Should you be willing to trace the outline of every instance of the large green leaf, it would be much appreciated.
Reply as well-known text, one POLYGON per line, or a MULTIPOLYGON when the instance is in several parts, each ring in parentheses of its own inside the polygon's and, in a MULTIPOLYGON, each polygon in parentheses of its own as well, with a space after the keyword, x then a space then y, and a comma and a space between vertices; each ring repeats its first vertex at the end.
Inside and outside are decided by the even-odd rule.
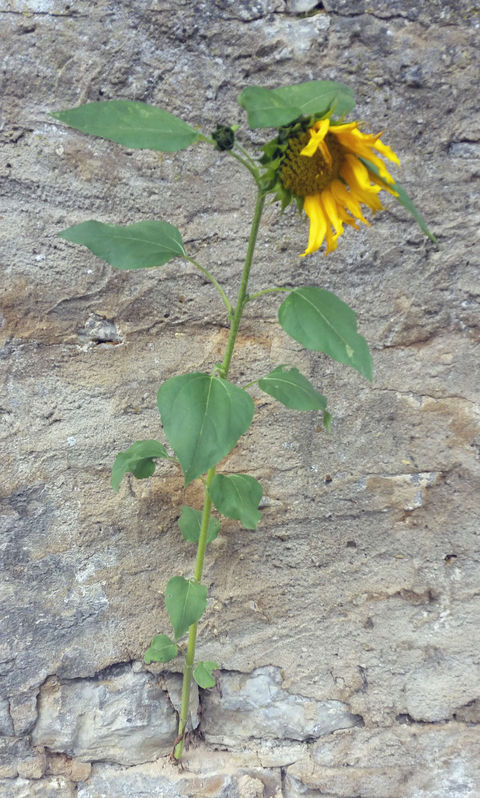
POLYGON ((179 460, 185 476, 185 485, 215 465, 233 448, 239 438, 249 427, 253 416, 254 408, 253 400, 248 393, 225 380, 205 373, 192 373, 170 378, 160 388, 158 394, 158 406, 166 436, 175 452, 179 460))
POLYGON ((317 410, 325 410, 327 403, 326 398, 316 390, 312 384, 299 372, 297 368, 280 365, 265 377, 259 380, 259 386, 262 390, 276 399, 289 408, 304 411, 317 410))
POLYGON ((176 576, 169 580, 166 588, 165 597, 165 602, 168 614, 177 640, 185 634, 190 626, 198 621, 206 607, 207 591, 207 587, 191 580, 187 580, 180 576, 176 576))
POLYGON ((251 476, 241 474, 229 475, 216 474, 212 480, 208 489, 213 502, 220 513, 231 519, 240 520, 244 527, 248 529, 255 529, 262 515, 258 510, 258 505, 262 497, 263 489, 259 482, 251 476))
POLYGON ((136 442, 125 451, 120 453, 116 456, 112 470, 111 485, 114 490, 118 492, 121 481, 126 473, 131 473, 138 479, 143 479, 152 475, 155 470, 155 465, 154 458, 169 458, 168 452, 162 444, 154 440, 144 440, 136 442))
POLYGON ((367 342, 357 331, 357 323, 355 314, 352 309, 334 294, 317 286, 295 288, 279 307, 279 321, 285 332, 308 349, 324 352, 339 362, 347 364, 356 369, 369 380, 373 380, 373 365, 367 342))
POLYGON ((117 142, 129 148, 158 150, 168 152, 175 152, 187 147, 197 139, 199 134, 185 122, 168 112, 142 102, 122 100, 112 100, 89 103, 73 108, 52 113, 51 116, 83 132, 117 142))
POLYGON ((397 200, 411 215, 415 220, 421 229, 434 243, 438 243, 436 237, 429 229, 423 217, 403 187, 398 182, 388 183, 380 177, 378 167, 367 159, 360 158, 367 168, 378 178, 379 182, 384 184, 385 188, 391 189, 397 193, 397 200))
POLYGON ((146 221, 129 225, 124 227, 106 224, 92 220, 65 229, 57 235, 74 243, 81 244, 116 268, 125 270, 161 266, 174 257, 184 256, 185 252, 181 236, 177 228, 167 222, 159 221, 146 221))
POLYGON ((177 656, 178 652, 178 647, 167 635, 155 635, 150 646, 145 653, 144 658, 145 663, 149 664, 152 662, 169 662, 177 656))
POLYGON ((202 688, 210 688, 215 686, 216 682, 212 672, 219 669, 219 665, 217 663, 209 661, 198 662, 193 672, 193 676, 197 684, 202 688))
MULTIPOLYGON (((191 542, 198 543, 200 534, 202 517, 203 515, 202 511, 190 507, 182 504, 182 511, 178 523, 180 529, 185 540, 191 542)), ((219 533, 221 525, 218 519, 211 517, 208 524, 207 539, 207 543, 215 540, 219 533)))
POLYGON ((301 116, 309 116, 315 114, 325 114, 332 109, 338 117, 349 112, 355 105, 353 93, 347 86, 335 81, 310 81, 305 83, 273 89, 267 89, 260 87, 246 87, 238 97, 239 104, 247 111, 249 126, 254 129, 258 128, 277 127, 286 125, 301 116))

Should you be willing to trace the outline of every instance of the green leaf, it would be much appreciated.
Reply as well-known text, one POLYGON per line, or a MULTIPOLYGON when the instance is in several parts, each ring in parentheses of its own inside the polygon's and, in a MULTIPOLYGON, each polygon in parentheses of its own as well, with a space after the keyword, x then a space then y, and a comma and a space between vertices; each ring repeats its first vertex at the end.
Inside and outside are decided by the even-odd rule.
POLYGON ((192 373, 170 378, 160 388, 158 394, 158 405, 165 433, 179 460, 185 476, 186 485, 215 465, 233 448, 239 438, 249 427, 253 417, 254 403, 249 394, 224 379, 203 373, 192 373))
POLYGON ((336 81, 311 81, 303 83, 279 88, 275 90, 276 94, 281 97, 284 101, 300 108, 302 116, 307 116, 315 114, 323 114, 332 109, 336 117, 343 116, 351 111, 355 105, 355 100, 353 92, 348 86, 336 81))
POLYGON ((301 115, 301 111, 299 107, 293 107, 273 90, 255 86, 245 88, 238 97, 238 102, 247 112, 249 125, 252 129, 270 127, 279 127, 286 124, 301 115))
POLYGON ((125 451, 120 453, 116 456, 112 470, 111 485, 114 490, 118 492, 121 481, 126 473, 131 473, 138 479, 143 479, 152 475, 155 470, 155 465, 154 458, 169 458, 168 452, 162 444, 154 440, 144 440, 136 442, 125 451))
POLYGON ((307 116, 315 114, 325 115, 332 108, 337 116, 341 116, 349 112, 355 105, 353 93, 347 86, 335 81, 310 81, 305 83, 273 89, 266 89, 262 87, 246 87, 238 97, 239 104, 247 111, 249 124, 251 128, 279 127, 288 124, 301 116, 307 116))
POLYGON ((213 502, 218 511, 230 519, 240 520, 244 527, 248 529, 255 529, 262 515, 257 508, 263 494, 263 489, 259 482, 251 476, 241 474, 229 475, 216 474, 212 480, 208 489, 213 502))
POLYGON ((351 366, 371 381, 373 377, 373 365, 367 342, 357 331, 357 323, 355 314, 352 309, 334 294, 315 286, 295 288, 279 307, 279 321, 285 332, 308 349, 324 352, 336 360, 351 366))
POLYGON ((168 152, 175 152, 186 148, 198 138, 198 132, 177 117, 159 108, 137 101, 114 100, 89 103, 73 108, 52 113, 51 116, 80 131, 119 143, 129 148, 158 150, 168 152))
POLYGON ((147 650, 144 656, 144 660, 147 665, 153 662, 169 662, 177 656, 178 652, 178 647, 167 635, 157 635, 153 637, 150 647, 147 650))
MULTIPOLYGON (((202 511, 192 508, 188 506, 182 505, 182 512, 178 522, 180 529, 185 540, 196 543, 198 543, 200 534, 202 517, 202 511)), ((219 533, 221 525, 218 519, 211 517, 208 524, 207 539, 207 543, 215 540, 219 533)))
POLYGON ((398 182, 388 183, 380 177, 379 171, 377 166, 366 159, 360 158, 370 172, 371 171, 386 188, 394 190, 398 195, 395 199, 408 211, 415 220, 421 229, 434 243, 438 243, 437 239, 434 234, 430 231, 424 219, 403 187, 398 182))
POLYGON ((326 398, 316 390, 310 382, 294 367, 289 368, 284 365, 280 365, 265 377, 259 380, 259 386, 262 390, 276 399, 289 408, 303 411, 318 410, 325 410, 327 402, 326 398))
POLYGON ((196 666, 193 672, 193 677, 198 685, 202 688, 210 688, 215 686, 216 682, 212 672, 214 670, 218 670, 219 666, 217 663, 208 661, 201 661, 196 666))
POLYGON ((116 268, 125 270, 161 266, 172 258, 185 255, 185 251, 180 233, 176 227, 164 221, 146 221, 129 225, 124 227, 106 224, 94 220, 90 220, 66 229, 57 235, 62 238, 75 243, 84 245, 92 252, 116 268))
POLYGON ((207 590, 206 586, 190 580, 187 580, 180 576, 176 576, 169 580, 166 588, 165 599, 166 608, 175 634, 175 638, 178 639, 184 635, 192 624, 196 623, 202 615, 206 608, 207 590))

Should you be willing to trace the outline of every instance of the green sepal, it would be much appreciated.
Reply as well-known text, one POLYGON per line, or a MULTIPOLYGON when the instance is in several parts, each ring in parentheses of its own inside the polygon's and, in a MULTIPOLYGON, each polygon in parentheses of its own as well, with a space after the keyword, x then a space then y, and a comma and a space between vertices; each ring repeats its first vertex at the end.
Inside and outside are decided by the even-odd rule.
POLYGON ((203 373, 191 373, 170 378, 158 390, 158 406, 166 436, 178 458, 184 473, 186 485, 215 465, 230 452, 240 437, 249 427, 253 418, 254 406, 253 400, 247 392, 222 378, 203 373))
POLYGON ((389 183, 380 176, 378 167, 367 159, 360 158, 369 171, 371 171, 376 177, 386 188, 396 192, 397 196, 395 198, 410 214, 415 220, 424 234, 433 242, 438 243, 436 236, 429 230, 425 220, 401 184, 395 182, 389 183))
POLYGON ((180 233, 176 227, 164 221, 146 221, 125 226, 112 225, 90 220, 63 230, 57 235, 66 240, 86 246, 93 253, 106 261, 115 268, 124 270, 156 267, 161 266, 173 258, 185 256, 185 251, 180 233))
POLYGON ((131 473, 138 479, 144 479, 150 477, 155 471, 155 458, 169 458, 168 452, 162 444, 154 440, 144 440, 142 441, 137 441, 126 450, 120 453, 116 456, 112 470, 111 485, 114 490, 118 492, 121 481, 126 473, 131 473))
POLYGON ((349 112, 355 105, 354 97, 350 88, 338 82, 332 81, 310 81, 304 83, 272 89, 254 86, 245 88, 238 97, 239 104, 247 111, 249 124, 252 129, 284 126, 302 116, 322 116, 332 111, 338 116, 342 116, 349 112))
POLYGON ((309 380, 302 375, 297 368, 280 365, 258 382, 259 388, 289 408, 302 411, 319 410, 325 410, 327 403, 326 398, 316 390, 309 380))
POLYGON ((144 661, 147 665, 153 662, 169 662, 177 656, 178 652, 178 646, 168 636, 161 634, 163 635, 155 635, 153 638, 150 646, 145 653, 144 657, 144 661))
POLYGON ((229 518, 240 521, 246 529, 255 529, 262 516, 257 508, 263 494, 263 489, 259 482, 251 476, 241 474, 227 475, 216 474, 212 480, 208 488, 209 495, 218 511, 229 518))
POLYGON ((193 672, 193 678, 200 687, 205 689, 215 687, 216 681, 212 673, 212 672, 219 669, 219 665, 217 663, 209 661, 198 662, 193 672))
POLYGON ((191 580, 187 580, 180 576, 176 576, 169 580, 166 588, 165 597, 165 602, 167 610, 174 632, 176 641, 182 637, 188 630, 191 625, 197 622, 202 615, 206 608, 207 590, 206 586, 191 580))
POLYGON ((51 113, 51 116, 80 131, 116 142, 128 148, 157 150, 167 152, 175 152, 186 148, 199 137, 199 133, 173 114, 151 105, 142 102, 125 100, 112 100, 89 103, 74 108, 51 113))
POLYGON ((233 149, 235 141, 235 131, 231 126, 223 125, 217 123, 216 128, 211 135, 216 144, 216 148, 221 151, 228 151, 233 149))
POLYGON ((308 349, 323 352, 339 362, 350 365, 371 381, 373 377, 373 364, 367 342, 357 331, 357 322, 355 312, 334 294, 316 286, 295 288, 280 306, 278 314, 280 324, 287 334, 308 349))
MULTIPOLYGON (((198 543, 200 534, 203 513, 199 510, 182 504, 181 515, 178 521, 178 525, 185 540, 191 542, 198 543)), ((208 523, 207 542, 208 543, 216 539, 220 531, 221 526, 219 520, 211 516, 208 523)))

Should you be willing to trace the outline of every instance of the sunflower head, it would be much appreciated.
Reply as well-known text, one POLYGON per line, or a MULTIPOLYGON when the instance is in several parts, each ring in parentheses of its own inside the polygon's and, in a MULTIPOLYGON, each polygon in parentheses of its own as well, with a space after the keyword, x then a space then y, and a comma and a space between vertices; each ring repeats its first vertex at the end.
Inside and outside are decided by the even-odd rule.
POLYGON ((326 240, 326 254, 336 249, 338 237, 344 233, 344 224, 358 228, 357 222, 369 223, 363 213, 362 204, 375 213, 383 207, 377 195, 383 189, 396 193, 390 186, 394 182, 379 154, 398 164, 398 158, 392 150, 380 141, 380 135, 365 134, 360 131, 358 122, 343 124, 326 117, 319 119, 300 119, 288 126, 280 129, 277 138, 265 145, 261 162, 267 167, 264 176, 266 190, 273 191, 282 204, 282 210, 296 197, 299 209, 304 209, 310 220, 309 242, 304 255, 316 252, 326 240))

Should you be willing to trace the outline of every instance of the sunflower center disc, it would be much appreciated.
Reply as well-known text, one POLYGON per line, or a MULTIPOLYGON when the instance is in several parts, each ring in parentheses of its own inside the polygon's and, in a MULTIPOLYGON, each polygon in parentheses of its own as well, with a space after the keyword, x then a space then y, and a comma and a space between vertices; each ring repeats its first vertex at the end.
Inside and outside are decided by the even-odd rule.
POLYGON ((300 155, 302 149, 306 146, 310 139, 310 133, 306 132, 290 139, 281 168, 281 179, 283 186, 297 196, 307 196, 322 192, 334 179, 338 177, 342 160, 342 148, 334 134, 327 133, 324 140, 331 155, 332 161, 330 165, 326 162, 321 152, 317 150, 312 157, 300 155))

